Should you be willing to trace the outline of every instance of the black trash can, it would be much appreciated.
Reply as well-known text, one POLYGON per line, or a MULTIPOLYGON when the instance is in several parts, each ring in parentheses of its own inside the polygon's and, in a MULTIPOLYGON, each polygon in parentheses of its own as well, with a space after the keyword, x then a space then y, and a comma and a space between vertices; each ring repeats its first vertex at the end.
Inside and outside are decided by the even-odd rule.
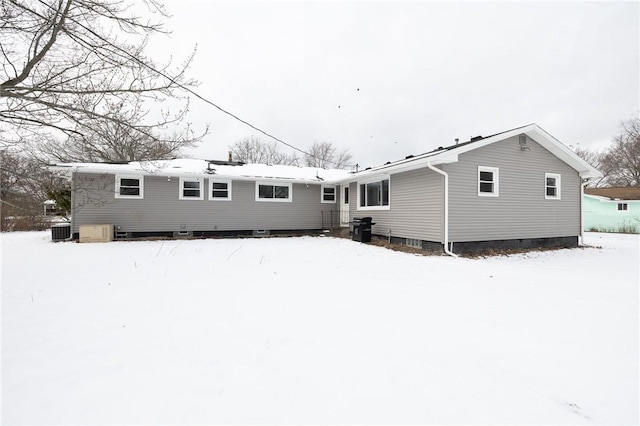
POLYGON ((371 217, 363 217, 361 218, 353 218, 352 224, 353 226, 352 240, 362 242, 371 242, 371 231, 373 223, 371 217))
POLYGON ((51 227, 52 235, 52 241, 62 241, 70 238, 71 234, 71 223, 59 223, 51 227))

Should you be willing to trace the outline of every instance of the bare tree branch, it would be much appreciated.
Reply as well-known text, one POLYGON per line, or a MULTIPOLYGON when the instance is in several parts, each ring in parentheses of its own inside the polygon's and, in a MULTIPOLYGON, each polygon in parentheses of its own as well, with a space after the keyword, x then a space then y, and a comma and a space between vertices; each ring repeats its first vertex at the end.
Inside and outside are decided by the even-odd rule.
POLYGON ((270 143, 265 143, 260 137, 250 136, 237 141, 229 147, 231 153, 234 160, 249 163, 253 163, 279 165, 297 165, 297 157, 294 155, 290 156, 281 152, 276 142, 270 143))
POLYGON ((612 138, 612 144, 602 157, 601 164, 602 171, 606 176, 607 184, 614 186, 640 186, 640 117, 636 116, 620 123, 620 133, 612 138))
MULTIPOLYGON (((0 108, 0 146, 26 139, 21 136, 36 130, 40 133, 48 131, 53 139, 67 135, 84 135, 87 139, 95 135, 94 129, 108 122, 140 133, 140 137, 159 142, 164 139, 158 131, 150 132, 154 128, 160 130, 180 123, 188 107, 187 89, 196 85, 195 81, 187 78, 186 72, 193 58, 195 50, 182 65, 158 64, 144 55, 148 37, 153 34, 166 32, 161 23, 155 23, 133 14, 132 5, 125 0, 2 0, 0 34, 2 68, 0 72, 0 96, 3 102, 0 108), (140 112, 141 99, 157 100, 156 104, 170 98, 178 110, 173 115, 165 110, 152 115, 140 112), (136 105, 134 113, 126 114, 124 105, 136 105)), ((144 4, 148 10, 163 17, 168 16, 162 4, 156 0, 145 0, 144 4)))
POLYGON ((310 167, 331 168, 341 169, 348 167, 352 156, 347 149, 337 152, 337 149, 330 143, 325 141, 323 142, 315 141, 308 150, 304 159, 306 165, 310 167))

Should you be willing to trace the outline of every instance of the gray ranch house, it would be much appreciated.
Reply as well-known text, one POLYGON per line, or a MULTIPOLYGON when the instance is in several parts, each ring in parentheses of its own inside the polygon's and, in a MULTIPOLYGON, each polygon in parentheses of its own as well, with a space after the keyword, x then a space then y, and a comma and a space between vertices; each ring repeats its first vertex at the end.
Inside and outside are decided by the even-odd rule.
POLYGON ((264 234, 268 233, 318 230, 335 226, 348 227, 354 217, 373 217, 372 232, 394 242, 427 249, 459 253, 488 248, 558 246, 577 246, 583 229, 582 206, 584 184, 601 174, 535 123, 487 137, 475 137, 469 141, 356 172, 287 166, 272 166, 201 160, 178 160, 121 164, 59 164, 54 168, 67 171, 72 181, 72 234, 77 239, 80 225, 105 223, 115 225, 116 236, 209 236, 228 233, 264 234))

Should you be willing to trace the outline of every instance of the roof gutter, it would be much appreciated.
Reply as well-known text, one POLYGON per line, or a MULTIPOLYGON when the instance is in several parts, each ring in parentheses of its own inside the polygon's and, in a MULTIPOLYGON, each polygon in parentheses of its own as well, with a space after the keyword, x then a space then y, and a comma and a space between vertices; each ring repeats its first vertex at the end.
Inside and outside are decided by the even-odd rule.
POLYGON ((449 250, 449 185, 448 174, 442 170, 434 167, 428 161, 427 167, 437 173, 444 176, 444 239, 443 243, 444 247, 444 252, 449 255, 454 257, 458 257, 457 255, 449 250))

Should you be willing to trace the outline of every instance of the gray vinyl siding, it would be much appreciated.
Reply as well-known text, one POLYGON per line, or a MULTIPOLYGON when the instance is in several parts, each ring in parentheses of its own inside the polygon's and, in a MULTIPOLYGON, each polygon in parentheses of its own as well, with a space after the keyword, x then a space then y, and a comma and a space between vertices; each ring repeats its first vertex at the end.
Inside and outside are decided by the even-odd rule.
POLYGON ((394 174, 390 178, 390 210, 359 210, 358 183, 350 185, 351 201, 351 216, 362 217, 370 216, 375 224, 371 230, 374 234, 405 238, 413 238, 428 241, 443 242, 443 230, 444 198, 443 192, 444 178, 440 175, 426 168, 418 170, 394 174))
POLYGON ((292 202, 279 202, 255 201, 255 181, 232 181, 232 200, 208 200, 208 178, 204 178, 204 200, 179 200, 179 178, 172 178, 169 182, 167 177, 151 176, 144 176, 144 199, 129 199, 115 198, 115 175, 77 174, 74 180, 76 187, 73 216, 74 232, 78 232, 79 226, 85 224, 115 224, 121 232, 212 231, 271 230, 297 230, 318 229, 322 227, 322 211, 336 210, 336 203, 321 203, 321 186, 294 183, 292 189, 292 202))
POLYGON ((575 236, 580 235, 580 179, 576 171, 531 139, 527 140, 528 151, 521 151, 518 136, 461 154, 458 162, 441 167, 449 174, 449 224, 450 241, 478 241, 575 236), (478 166, 495 167, 499 169, 499 197, 478 197, 478 166), (556 173, 561 175, 561 200, 545 200, 545 173, 556 173))

